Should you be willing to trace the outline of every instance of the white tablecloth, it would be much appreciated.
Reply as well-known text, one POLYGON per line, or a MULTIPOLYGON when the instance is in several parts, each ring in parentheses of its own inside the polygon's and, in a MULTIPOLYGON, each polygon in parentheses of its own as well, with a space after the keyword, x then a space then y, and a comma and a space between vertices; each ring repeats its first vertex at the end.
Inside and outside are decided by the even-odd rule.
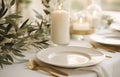
MULTIPOLYGON (((2 69, 0 69, 0 77, 49 77, 51 76, 37 71, 35 71, 29 70, 26 65, 28 64, 26 63, 15 63, 17 64, 3 66, 5 67, 2 69)), ((112 56, 112 58, 106 58, 102 63, 101 61, 100 65, 106 68, 109 73, 110 73, 111 77, 120 77, 120 53, 115 53, 107 52, 102 50, 100 51, 104 53, 112 56)), ((64 71, 68 73, 70 75, 67 77, 97 77, 97 74, 95 72, 87 71, 83 71, 71 69, 61 69, 64 71)), ((70 46, 79 46, 86 47, 90 47, 90 44, 85 41, 73 41, 75 40, 71 41, 70 46)), ((32 54, 33 57, 34 53, 35 52, 29 52, 28 57, 32 54)))

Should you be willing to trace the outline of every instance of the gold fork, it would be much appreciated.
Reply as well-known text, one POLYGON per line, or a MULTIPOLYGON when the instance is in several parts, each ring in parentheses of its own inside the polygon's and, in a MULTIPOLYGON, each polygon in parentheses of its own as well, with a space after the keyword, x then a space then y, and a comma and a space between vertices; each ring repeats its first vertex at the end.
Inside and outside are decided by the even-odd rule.
POLYGON ((90 42, 91 46, 96 49, 99 48, 101 48, 110 52, 115 53, 117 51, 113 49, 114 48, 104 46, 104 45, 99 44, 92 42, 90 42))
POLYGON ((55 77, 59 77, 59 75, 69 76, 68 75, 68 74, 60 70, 54 69, 56 68, 49 67, 45 65, 46 66, 42 65, 40 66, 35 60, 31 59, 30 59, 28 64, 28 68, 32 70, 41 70, 46 72, 55 77))
POLYGON ((120 47, 119 46, 115 46, 103 44, 99 44, 99 45, 103 45, 103 46, 113 50, 116 52, 120 52, 120 47))
MULTIPOLYGON (((91 44, 92 48, 96 49, 100 47, 95 44, 96 43, 90 42, 90 46, 91 44)), ((105 54, 105 57, 110 58, 112 58, 112 56, 105 54)), ((112 50, 111 50, 112 52, 114 51, 112 50)))

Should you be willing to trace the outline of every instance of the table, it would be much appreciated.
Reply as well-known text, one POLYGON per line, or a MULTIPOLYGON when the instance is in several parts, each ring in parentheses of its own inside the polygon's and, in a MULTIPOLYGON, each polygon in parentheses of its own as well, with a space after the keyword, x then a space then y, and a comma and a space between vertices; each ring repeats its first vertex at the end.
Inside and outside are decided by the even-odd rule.
MULTIPOLYGON (((7 65, 3 67, 5 68, 1 69, 0 70, 0 77, 49 77, 51 76, 46 74, 39 72, 41 71, 37 71, 29 70, 26 65, 27 65, 27 62, 23 63, 16 63, 12 65, 7 65)), ((113 76, 110 77, 119 77, 120 75, 120 53, 114 53, 103 51, 102 51, 103 53, 108 54, 112 56, 112 58, 107 58, 100 64, 104 65, 109 68, 113 70, 111 72, 113 76), (107 66, 108 65, 110 66, 107 66)), ((64 71, 65 71, 70 75, 67 77, 97 77, 96 73, 95 72, 87 71, 79 71, 71 69, 67 69, 59 68, 62 69, 64 71)), ((89 43, 85 41, 75 40, 71 40, 70 45, 71 46, 79 46, 86 47, 90 47, 90 44, 89 43)), ((30 53, 26 55, 28 55, 32 54, 33 57, 35 54, 34 52, 28 52, 30 53)), ((62 75, 61 77, 63 77, 62 75)))

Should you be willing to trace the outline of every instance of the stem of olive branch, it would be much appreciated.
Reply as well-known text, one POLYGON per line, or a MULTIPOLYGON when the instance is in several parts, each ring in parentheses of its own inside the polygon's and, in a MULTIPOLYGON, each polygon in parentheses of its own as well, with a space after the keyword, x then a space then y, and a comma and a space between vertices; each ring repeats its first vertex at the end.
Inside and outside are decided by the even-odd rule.
MULTIPOLYGON (((91 42, 90 41, 90 46, 91 44, 92 48, 97 49, 98 47, 91 42)), ((112 58, 112 56, 105 54, 105 57, 110 58, 112 58)))

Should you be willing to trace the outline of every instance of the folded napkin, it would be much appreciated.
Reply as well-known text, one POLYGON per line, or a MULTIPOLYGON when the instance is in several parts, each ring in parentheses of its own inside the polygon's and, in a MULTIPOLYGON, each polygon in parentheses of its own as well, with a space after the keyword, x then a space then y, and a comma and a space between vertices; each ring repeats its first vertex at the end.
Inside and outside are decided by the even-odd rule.
POLYGON ((92 66, 80 68, 78 68, 75 70, 82 71, 91 71, 96 73, 97 75, 97 77, 120 77, 120 68, 119 70, 120 64, 119 66, 120 62, 120 53, 118 52, 119 53, 114 53, 106 52, 106 54, 108 54, 112 56, 112 58, 107 58, 102 62, 99 64, 92 66))
POLYGON ((87 71, 91 71, 96 73, 97 75, 97 77, 112 77, 110 69, 111 70, 113 69, 109 68, 108 69, 108 65, 106 69, 104 66, 103 66, 99 64, 100 65, 96 65, 87 67, 78 68, 75 70, 87 71))

